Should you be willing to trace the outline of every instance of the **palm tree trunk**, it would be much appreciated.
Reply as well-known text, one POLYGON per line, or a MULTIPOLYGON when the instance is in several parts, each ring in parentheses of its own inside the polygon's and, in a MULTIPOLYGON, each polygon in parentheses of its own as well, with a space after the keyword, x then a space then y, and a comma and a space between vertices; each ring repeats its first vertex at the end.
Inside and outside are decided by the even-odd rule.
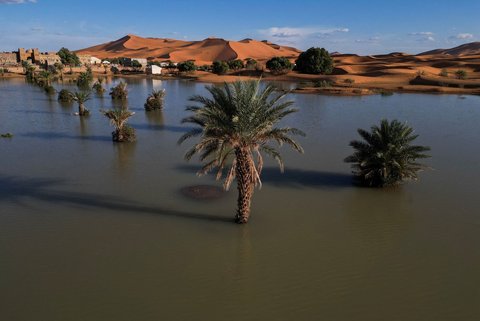
POLYGON ((250 215, 251 198, 252 198, 254 190, 252 171, 251 167, 252 165, 249 158, 249 153, 247 149, 236 148, 235 152, 237 165, 236 166, 236 173, 238 194, 237 205, 237 212, 235 218, 235 222, 239 224, 244 224, 248 222, 250 215))
POLYGON ((83 104, 84 103, 79 103, 78 108, 79 106, 79 115, 82 116, 85 114, 85 108, 83 104))

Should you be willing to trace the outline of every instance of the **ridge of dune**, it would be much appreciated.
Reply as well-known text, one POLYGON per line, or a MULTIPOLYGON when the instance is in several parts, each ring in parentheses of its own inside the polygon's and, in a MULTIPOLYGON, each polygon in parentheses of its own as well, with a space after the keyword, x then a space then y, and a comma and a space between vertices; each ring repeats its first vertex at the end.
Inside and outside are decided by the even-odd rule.
POLYGON ((453 48, 445 49, 437 49, 424 52, 421 53, 416 56, 437 55, 442 55, 463 56, 476 55, 480 55, 480 42, 470 42, 472 43, 467 43, 453 48))

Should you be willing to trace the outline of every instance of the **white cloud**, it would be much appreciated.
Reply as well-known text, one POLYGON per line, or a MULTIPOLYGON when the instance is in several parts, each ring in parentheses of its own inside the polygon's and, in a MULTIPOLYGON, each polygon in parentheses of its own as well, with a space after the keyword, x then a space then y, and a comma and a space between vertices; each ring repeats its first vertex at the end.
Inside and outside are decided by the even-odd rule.
POLYGON ((372 44, 379 43, 381 39, 380 37, 376 36, 365 39, 356 39, 355 42, 358 43, 367 43, 372 44))
POLYGON ((282 27, 273 27, 266 29, 262 29, 258 31, 261 35, 271 38, 276 38, 280 39, 287 38, 304 38, 314 36, 318 37, 327 36, 336 33, 344 33, 349 32, 349 28, 328 28, 314 27, 310 28, 306 27, 304 28, 282 27))
POLYGON ((471 39, 473 39, 474 35, 469 33, 459 33, 461 34, 457 34, 454 38, 462 40, 471 39))
POLYGON ((317 45, 327 46, 328 43, 332 43, 335 41, 342 41, 337 37, 333 37, 333 35, 338 35, 348 33, 350 30, 344 27, 270 27, 272 28, 256 30, 259 36, 265 39, 279 44, 293 46, 299 48, 306 48, 317 45), (318 42, 321 41, 321 44, 318 42))
POLYGON ((429 31, 425 31, 421 32, 415 32, 409 33, 409 35, 414 36, 425 36, 429 37, 434 35, 434 33, 429 31))
POLYGON ((433 42, 435 41, 434 34, 433 32, 427 31, 423 31, 419 32, 414 32, 407 34, 410 36, 416 37, 416 41, 421 42, 433 42))
POLYGON ((0 4, 16 4, 31 3, 35 3, 38 1, 36 0, 0 0, 0 4))

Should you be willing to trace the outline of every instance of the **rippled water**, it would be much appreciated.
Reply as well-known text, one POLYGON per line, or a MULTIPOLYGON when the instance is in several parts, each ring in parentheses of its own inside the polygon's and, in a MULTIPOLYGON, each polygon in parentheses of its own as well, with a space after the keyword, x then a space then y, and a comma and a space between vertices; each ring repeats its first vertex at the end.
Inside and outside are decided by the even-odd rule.
POLYGON ((130 123, 137 129, 138 143, 121 145, 112 144, 108 121, 97 110, 113 106, 109 95, 86 102, 93 115, 85 119, 73 116, 77 106, 60 104, 37 88, 17 79, 0 81, 0 133, 13 132, 13 139, 0 139, 0 320, 388 320, 480 320, 480 150, 480 96, 395 95, 390 97, 331 97, 312 95, 291 95, 301 111, 289 118, 289 123, 306 131, 308 136, 301 140, 306 152, 301 156, 285 150, 286 172, 283 176, 270 162, 263 175, 264 187, 254 195, 252 220, 248 226, 237 226, 231 222, 235 209, 235 190, 216 200, 202 201, 185 197, 179 191, 186 186, 217 183, 210 177, 195 177, 198 162, 185 163, 182 158, 187 146, 177 146, 176 141, 187 128, 180 124, 188 97, 194 94, 206 94, 203 84, 184 81, 164 81, 129 79, 129 106, 136 114, 130 123), (426 162, 435 169, 422 173, 420 181, 390 191, 352 187, 349 166, 342 161, 351 151, 348 145, 359 127, 367 128, 385 117, 409 122, 420 136, 418 143, 431 146, 433 157, 426 162), (161 113, 144 113, 143 102, 152 88, 166 88, 166 109, 161 113))

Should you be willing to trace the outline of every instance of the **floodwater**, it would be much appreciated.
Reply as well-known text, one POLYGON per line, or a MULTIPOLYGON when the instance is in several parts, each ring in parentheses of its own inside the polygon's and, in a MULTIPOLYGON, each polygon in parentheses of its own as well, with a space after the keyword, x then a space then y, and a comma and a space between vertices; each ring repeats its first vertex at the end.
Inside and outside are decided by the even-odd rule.
MULTIPOLYGON (((332 97, 313 95, 291 95, 300 111, 285 121, 305 131, 308 137, 300 139, 305 149, 304 156, 284 149, 286 171, 282 176, 272 162, 268 163, 263 176, 263 189, 255 191, 251 221, 246 227, 232 224, 236 202, 235 188, 219 199, 199 200, 186 197, 179 191, 191 185, 222 185, 210 176, 197 178, 198 161, 184 162, 183 154, 192 142, 177 147, 176 141, 188 128, 180 123, 190 95, 205 94, 204 84, 185 81, 168 81, 128 79, 130 93, 127 105, 136 113, 130 124, 137 129, 138 141, 132 144, 114 144, 111 140, 111 126, 98 110, 112 107, 110 96, 94 97, 85 105, 93 112, 87 119, 74 116, 76 105, 62 105, 38 88, 18 79, 0 81, 0 133, 12 132, 15 137, 0 140, 0 320, 70 320, 259 320, 405 321, 480 320, 480 96, 398 94, 388 97, 332 97), (432 158, 424 161, 434 169, 422 173, 418 182, 387 190, 352 187, 349 165, 342 160, 352 152, 348 142, 357 137, 356 128, 368 128, 383 118, 407 121, 420 136, 417 143, 430 146, 432 158), (144 113, 143 104, 151 89, 166 88, 165 111, 157 113, 144 113)), ((119 81, 108 80, 107 88, 119 81)))

